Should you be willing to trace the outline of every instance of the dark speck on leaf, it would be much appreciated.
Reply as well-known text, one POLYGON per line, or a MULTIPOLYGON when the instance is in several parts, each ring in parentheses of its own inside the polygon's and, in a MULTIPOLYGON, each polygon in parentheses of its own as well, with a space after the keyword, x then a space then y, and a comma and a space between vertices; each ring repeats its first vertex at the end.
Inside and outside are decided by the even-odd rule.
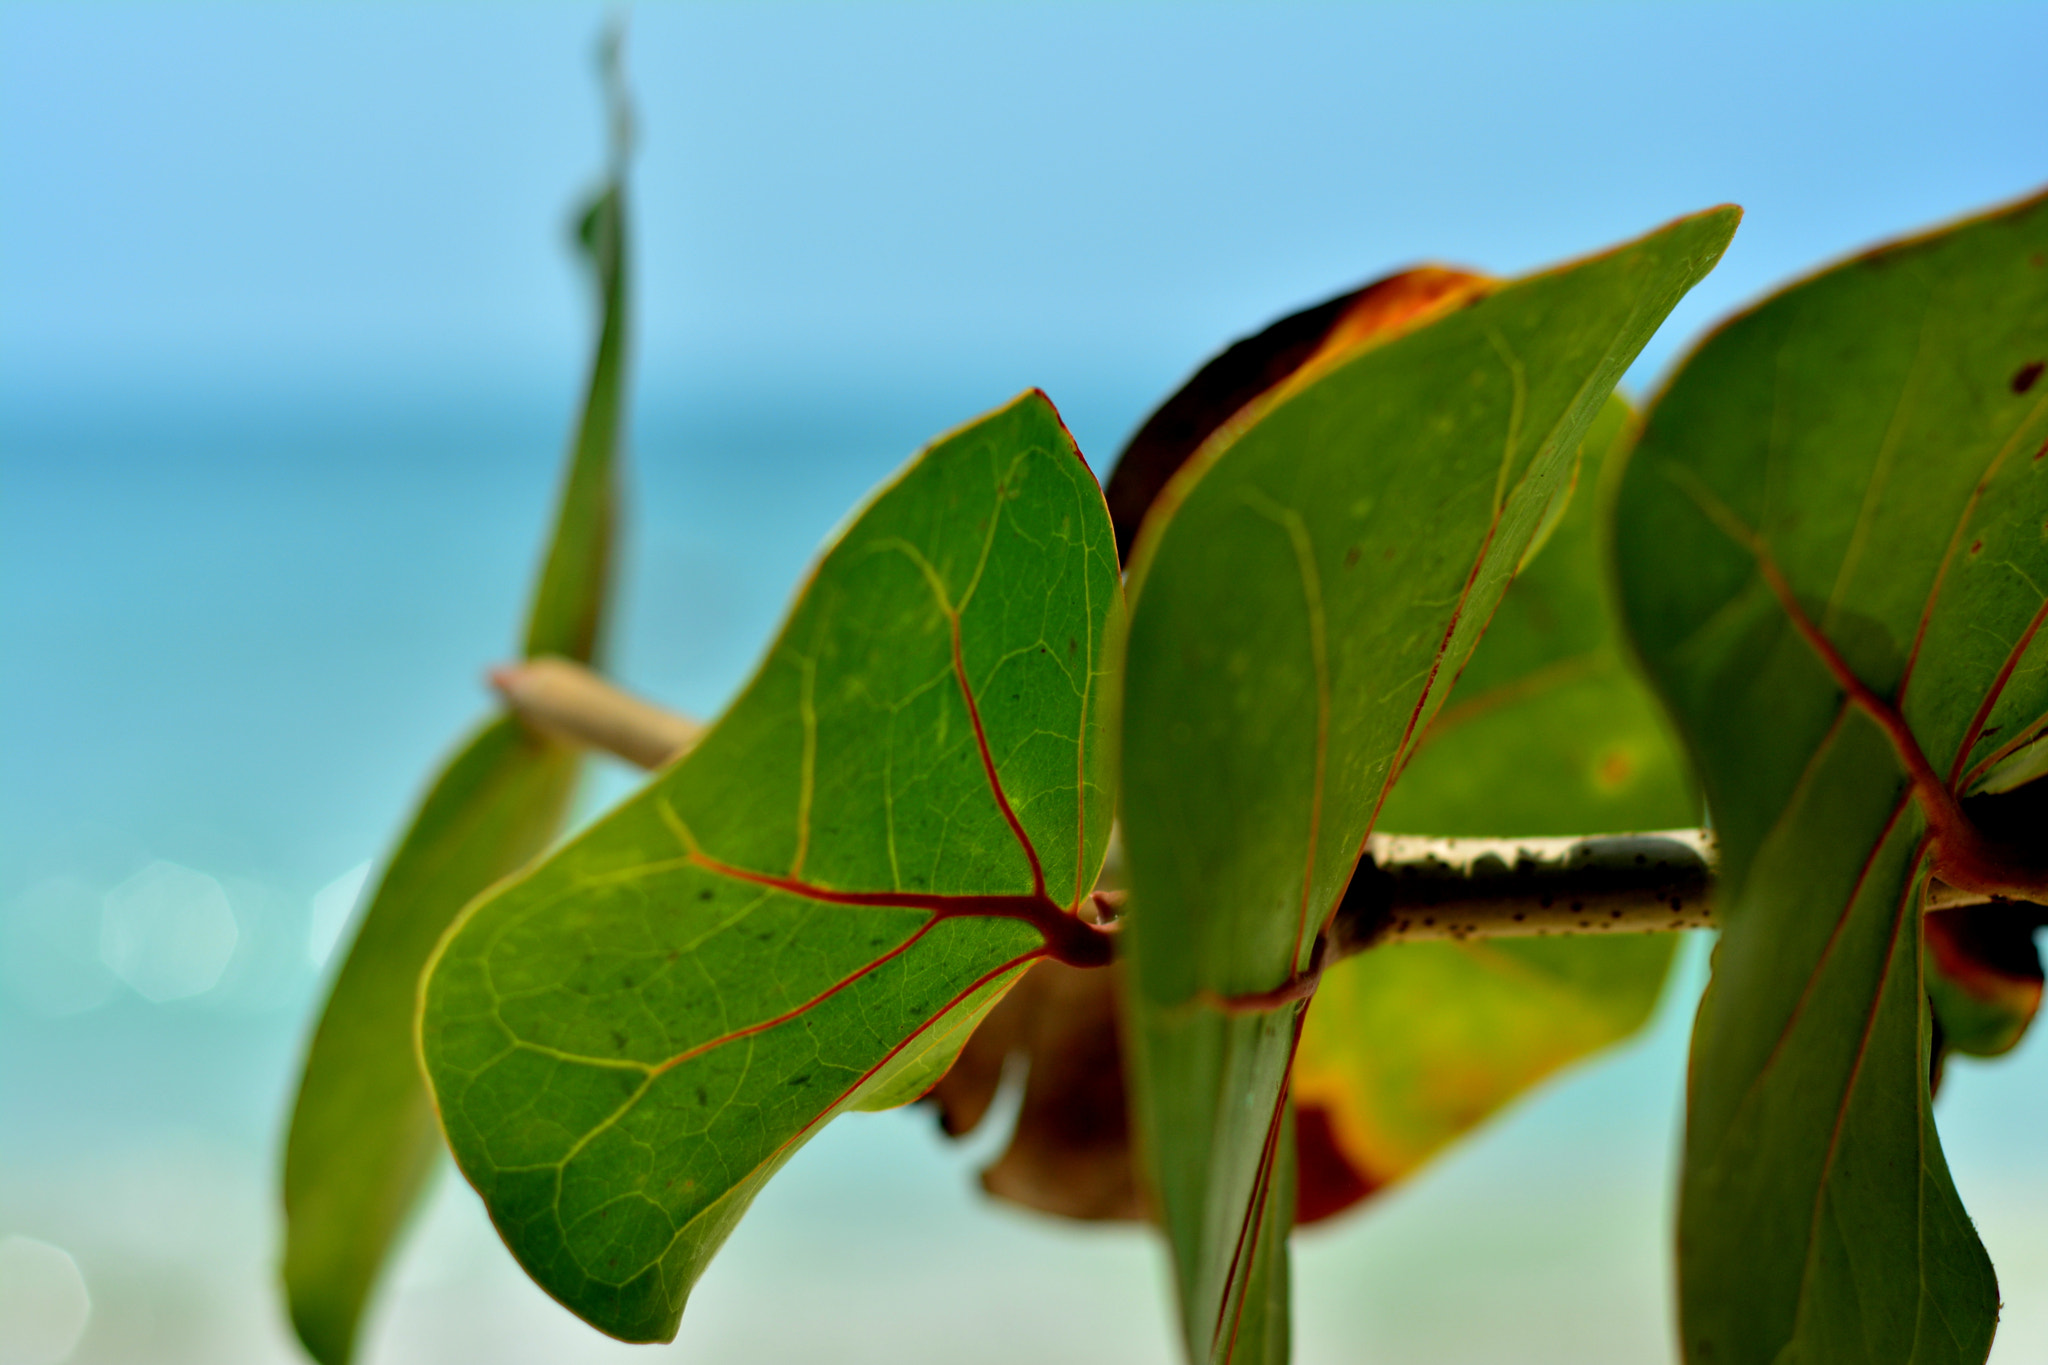
POLYGON ((787 1083, 792 1086, 802 1085, 810 1079, 809 1073, 804 1073, 791 1078, 787 1083))
POLYGON ((1354 543, 1346 552, 1344 562, 1347 568, 1355 565, 1361 557, 1363 547, 1354 543))
POLYGON ((628 1037, 621 1031, 613 1030, 612 1035, 613 1042, 616 1049, 622 1053, 626 1048, 628 1043, 628 1037))
POLYGON ((2022 366, 2011 378, 2011 388, 2014 394, 2024 394, 2030 390, 2048 366, 2048 362, 2038 360, 2022 366))
POLYGON ((713 898, 714 893, 711 889, 707 888, 699 891, 698 898, 701 901, 708 901, 713 898))
POLYGON ((703 1106, 708 1104, 708 1095, 706 1089, 701 1086, 697 1086, 694 1091, 696 1101, 699 1106, 703 1106))
POLYGON ((1982 550, 1984 544, 1981 538, 1972 543, 1968 553, 1973 556, 1978 555, 1982 550))

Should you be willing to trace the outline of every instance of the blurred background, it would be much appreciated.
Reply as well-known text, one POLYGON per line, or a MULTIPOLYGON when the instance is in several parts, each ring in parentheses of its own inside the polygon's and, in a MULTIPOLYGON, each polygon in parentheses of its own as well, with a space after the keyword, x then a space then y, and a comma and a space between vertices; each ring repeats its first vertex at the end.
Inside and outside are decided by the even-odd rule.
MULTIPOLYGON (((511 652, 584 366, 592 318, 565 247, 566 215, 603 161, 594 6, 4 6, 0 33, 0 1364, 296 1360, 274 1289, 276 1154, 296 1061, 363 881, 447 744, 488 706, 481 672, 511 652)), ((2030 191, 2048 180, 2041 78, 2048 12, 2042 4, 652 5, 632 14, 626 54, 640 113, 631 535, 613 668, 633 688, 700 715, 715 712, 748 670, 821 536, 921 441, 1035 383, 1052 394, 1099 471, 1150 406, 1214 349, 1282 313, 1422 259, 1511 274, 1589 251, 1720 200, 1749 211, 1726 261, 1680 308, 1629 380, 1640 394, 1715 317, 1841 253, 2030 191)), ((920 1109, 837 1122, 774 1184, 700 1286, 674 1348, 627 1348, 597 1337, 524 1282, 459 1179, 443 1180, 377 1308, 365 1352, 371 1362, 1170 1360, 1163 1257, 1141 1231, 1061 1226, 982 1201, 971 1180, 991 1141, 948 1148, 920 1109)), ((1670 1209, 1686 1028, 1705 966, 1698 942, 1647 1038, 1546 1088, 1410 1184, 1298 1243, 1297 1338, 1302 1362, 1650 1362, 1671 1360, 1670 1209)), ((1998 1064, 1953 1063, 1938 1113, 1957 1180, 1999 1267, 2006 1308, 1995 1361, 2048 1360, 2048 1039, 1998 1064)), ((633 781, 607 771, 586 794, 593 812, 633 781)))

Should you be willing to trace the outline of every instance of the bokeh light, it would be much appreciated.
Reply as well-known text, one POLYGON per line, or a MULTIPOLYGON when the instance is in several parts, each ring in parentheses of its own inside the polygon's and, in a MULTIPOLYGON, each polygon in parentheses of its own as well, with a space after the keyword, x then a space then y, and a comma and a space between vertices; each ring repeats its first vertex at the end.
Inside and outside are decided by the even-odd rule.
POLYGON ((233 955, 239 935, 235 914, 225 891, 215 878, 168 861, 152 862, 104 895, 100 940, 101 958, 108 968, 146 1000, 162 1003, 201 994, 216 985, 233 955))
POLYGON ((73 1353, 90 1321, 92 1306, 86 1284, 73 1257, 60 1247, 28 1237, 12 1235, 0 1239, 0 1365, 59 1365, 73 1353))

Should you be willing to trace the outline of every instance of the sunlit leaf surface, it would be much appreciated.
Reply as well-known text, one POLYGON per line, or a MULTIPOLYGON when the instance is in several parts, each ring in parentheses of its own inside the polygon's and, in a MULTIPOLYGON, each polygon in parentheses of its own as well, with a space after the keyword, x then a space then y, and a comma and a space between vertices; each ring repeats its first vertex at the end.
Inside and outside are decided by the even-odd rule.
POLYGON ((756 676, 698 747, 623 806, 527 875, 473 904, 445 940, 423 989, 421 1047, 451 1146, 513 1252, 541 1286, 597 1327, 631 1341, 671 1338, 690 1288, 765 1180, 834 1113, 914 1100, 943 1072, 979 1018, 1034 960, 1106 963, 1110 941, 1077 917, 1102 860, 1113 811, 1112 749, 1106 724, 1123 613, 1113 535, 1100 492, 1050 404, 1036 392, 932 445, 879 494, 825 554, 756 676))
MULTIPOLYGON (((1390 944, 1335 964, 1324 974, 1304 1026, 1292 1084, 1302 1133, 1300 1218, 1327 1217, 1413 1169, 1556 1069, 1629 1035, 1648 1020, 1677 944, 1674 935, 1649 935, 1390 944)), ((1585 439, 1576 490, 1549 540, 1511 584, 1457 684, 1387 798, 1378 823, 1384 830, 1452 836, 1542 836, 1634 831, 1696 825, 1700 811, 1676 744, 1653 696, 1624 660, 1596 527, 1606 452, 1627 434, 1628 407, 1612 397, 1585 439)))
POLYGON ((1437 712, 1536 531, 1566 492, 1579 443, 1625 367, 1679 297, 1711 267, 1734 229, 1735 211, 1718 209, 1578 265, 1449 301, 1394 339, 1377 338, 1309 367, 1228 424, 1172 480, 1151 511, 1135 557, 1123 752, 1131 895, 1127 936, 1135 1106, 1157 1203, 1174 1254, 1184 1335, 1195 1360, 1275 1360, 1285 1351, 1284 1246, 1294 1168, 1286 1090, 1302 1004, 1241 999, 1287 988, 1307 966, 1391 781, 1437 712))
POLYGON ((1976 848, 1952 798, 2040 730, 2048 711, 2048 387, 2048 201, 2037 200, 1915 240, 1878 250, 1799 284, 1731 322, 1699 348, 1652 411, 1619 493, 1615 532, 1627 627, 1692 748, 1720 838, 1722 936, 1695 1034, 1680 1225, 1682 1335, 1688 1360, 1725 1365, 1787 1361, 1982 1361, 1997 1310, 1994 1277, 1945 1169, 1928 1101, 1929 1035, 1919 898, 1938 849, 1946 881, 2041 856, 2048 839, 2001 851, 1976 848))
MULTIPOLYGON (((339 1365, 351 1355, 363 1306, 400 1229, 420 1194, 441 1145, 411 1042, 417 979, 436 941, 466 901, 540 852, 560 831, 579 766, 575 755, 503 717, 486 725, 439 775, 377 884, 310 1044, 286 1148, 284 1281, 294 1324, 309 1353, 327 1365, 339 1365)), ((596 279, 601 330, 553 533, 526 629, 528 652, 589 661, 598 643, 610 573, 625 363, 626 277, 623 188, 614 180, 579 219, 578 240, 596 279)))

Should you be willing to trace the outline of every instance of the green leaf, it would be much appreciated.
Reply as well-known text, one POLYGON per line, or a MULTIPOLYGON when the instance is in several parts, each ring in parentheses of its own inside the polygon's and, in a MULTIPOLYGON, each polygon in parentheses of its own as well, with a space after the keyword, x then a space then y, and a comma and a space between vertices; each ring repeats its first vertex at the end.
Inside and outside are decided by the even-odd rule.
POLYGON ((1272 1197, 1286 1182, 1286 1085, 1302 1001, 1250 1000, 1263 993, 1295 994, 1387 789, 1448 692, 1522 555, 1570 478, 1574 452, 1621 373, 1673 304, 1717 260, 1737 221, 1730 208, 1687 219, 1604 256, 1498 288, 1396 338, 1358 348, 1303 371, 1228 424, 1174 477, 1149 516, 1135 558, 1124 733, 1124 831, 1132 885, 1126 942, 1135 1109, 1151 1182, 1176 1263, 1183 1333, 1196 1361, 1276 1359, 1286 1340, 1268 1301, 1246 1287, 1270 1279, 1291 1209, 1272 1197))
MULTIPOLYGON (((378 885, 337 977, 308 1050, 286 1146, 284 1283, 294 1325, 308 1351, 325 1365, 342 1365, 351 1355, 359 1318, 383 1263, 425 1185, 439 1141, 411 1042, 418 979, 434 945, 465 902, 545 849, 563 827, 579 764, 573 752, 539 738, 511 718, 499 718, 479 731, 437 777, 378 885)), ((597 647, 609 583, 623 397, 626 280, 622 183, 614 177, 580 218, 578 239, 595 274, 600 296, 600 334, 554 530, 529 615, 526 651, 588 661, 597 647)))
POLYGON ((615 178, 596 196, 579 218, 576 241, 594 277, 599 300, 600 331, 552 538, 531 607, 525 643, 526 657, 559 656, 587 663, 597 658, 613 566, 619 491, 616 471, 624 422, 628 312, 624 182, 615 178))
POLYGON ((2048 386, 2036 382, 2048 357, 2048 199, 2040 199, 1857 258, 1787 290, 1722 327, 1687 362, 1652 411, 1619 491, 1614 528, 1626 625, 1694 755, 1720 839, 1722 938, 1694 1037, 1680 1223, 1682 1333, 1688 1359, 1726 1365, 1780 1361, 1981 1361, 1988 1350, 1998 1302, 1991 1269, 1951 1183, 1932 1124, 1920 896, 1936 858, 1947 881, 2004 885, 2027 872, 1974 834, 1954 798, 2048 719, 2048 536, 2048 386))
MULTIPOLYGON (((1324 1217, 1405 1175, 1547 1075, 1640 1029, 1654 1008, 1677 943, 1671 934, 1390 944, 1331 965, 1308 1013, 1292 1080, 1303 1131, 1326 1128, 1321 1161, 1303 1160, 1301 1217, 1324 1217)), ((1451 695, 1388 796, 1378 823, 1387 830, 1454 836, 1509 837, 1627 832, 1698 824, 1699 808, 1682 756, 1654 697, 1624 661, 1619 625, 1610 607, 1596 512, 1609 449, 1626 439, 1632 419, 1624 399, 1612 397, 1585 438, 1577 487, 1547 543, 1510 585, 1451 695)))
POLYGON ((596 1327, 630 1341, 672 1338, 690 1288, 763 1183, 832 1115, 915 1099, 944 1071, 976 1022, 1035 959, 1106 963, 1109 939, 1077 917, 1101 864, 1113 811, 1113 752, 1106 727, 1123 616, 1112 530, 1098 488, 1048 401, 1034 392, 931 446, 878 495, 825 554, 756 676, 690 755, 531 873, 472 904, 445 939, 422 991, 421 1051, 452 1148, 512 1251, 540 1285, 596 1327))
POLYGON ((349 1359, 361 1311, 386 1257, 423 1189, 442 1144, 411 1047, 411 1025, 419 973, 444 928, 467 900, 541 851, 556 834, 573 791, 576 755, 503 716, 480 729, 439 775, 390 862, 335 982, 308 1053, 286 1148, 284 1278, 295 1329, 313 1358, 331 1365, 349 1359))

